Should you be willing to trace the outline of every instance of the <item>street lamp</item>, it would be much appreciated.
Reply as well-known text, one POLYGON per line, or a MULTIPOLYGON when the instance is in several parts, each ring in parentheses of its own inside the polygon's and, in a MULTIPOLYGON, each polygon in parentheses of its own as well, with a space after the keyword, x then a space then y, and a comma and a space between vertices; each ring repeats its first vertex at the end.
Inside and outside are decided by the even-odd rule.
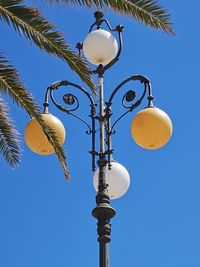
MULTIPOLYGON (((92 73, 98 75, 99 82, 98 89, 98 104, 95 103, 94 97, 87 92, 83 87, 65 80, 56 82, 52 84, 48 87, 45 95, 43 119, 54 131, 58 138, 60 144, 64 144, 65 132, 62 122, 48 111, 49 103, 49 97, 54 105, 60 110, 78 119, 88 127, 86 133, 91 136, 92 147, 90 152, 92 157, 92 170, 94 173, 93 183, 97 192, 96 199, 96 206, 91 213, 98 221, 98 237, 100 257, 100 267, 109 267, 109 246, 111 231, 110 219, 116 215, 114 208, 110 204, 110 199, 115 199, 124 195, 128 190, 130 183, 130 177, 125 167, 113 160, 112 136, 115 132, 115 126, 124 116, 137 108, 147 96, 147 107, 141 111, 139 111, 133 119, 131 126, 131 133, 136 143, 141 147, 152 150, 157 149, 165 145, 171 137, 172 131, 172 124, 170 119, 166 113, 154 106, 152 91, 150 80, 146 77, 141 75, 134 75, 119 84, 110 95, 107 102, 104 101, 104 95, 103 78, 106 71, 117 62, 121 53, 122 45, 122 36, 123 26, 119 25, 113 30, 108 21, 103 18, 103 13, 98 11, 94 13, 95 21, 90 28, 89 33, 83 43, 78 43, 79 54, 83 49, 83 53, 89 62, 98 67, 92 73), (78 89, 89 99, 91 124, 75 113, 79 106, 79 100, 73 93, 68 93, 64 94, 63 99, 65 105, 58 102, 53 94, 62 86, 78 89), (113 100, 122 87, 131 81, 140 83, 144 86, 141 94, 139 98, 134 90, 127 91, 122 98, 122 105, 125 110, 114 123, 110 123, 113 114, 112 107, 113 100), (115 31, 118 35, 118 43, 115 37, 110 33, 115 31), (107 26, 109 31, 102 29, 103 23, 107 26), (98 149, 96 142, 97 138, 99 142, 98 149), (99 167, 96 168, 96 158, 99 167), (97 123, 99 127, 98 132, 96 129, 97 123)), ((28 124, 25 130, 25 139, 28 146, 31 150, 39 154, 45 155, 53 153, 53 148, 46 137, 37 121, 33 118, 28 124)))

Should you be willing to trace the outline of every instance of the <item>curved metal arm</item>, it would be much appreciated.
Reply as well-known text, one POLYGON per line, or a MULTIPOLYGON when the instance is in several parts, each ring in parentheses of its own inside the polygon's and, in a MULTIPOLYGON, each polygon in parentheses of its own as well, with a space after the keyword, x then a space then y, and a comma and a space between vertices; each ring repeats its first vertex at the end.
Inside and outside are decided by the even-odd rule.
POLYGON ((88 127, 89 131, 86 132, 89 134, 93 131, 92 130, 89 124, 80 117, 72 113, 74 111, 78 109, 80 104, 79 103, 78 99, 75 95, 71 94, 65 94, 63 97, 63 101, 68 105, 72 105, 76 103, 76 105, 75 107, 70 109, 62 106, 63 105, 58 104, 55 99, 53 93, 54 90, 57 89, 62 86, 72 86, 82 91, 88 98, 91 106, 96 106, 92 97, 85 89, 78 85, 65 80, 63 81, 58 81, 48 86, 45 96, 45 101, 43 105, 44 107, 44 113, 48 113, 48 107, 49 105, 48 100, 49 94, 52 101, 57 108, 63 112, 65 112, 68 114, 73 116, 78 119, 82 122, 88 127))
POLYGON ((118 32, 119 42, 119 49, 117 54, 115 58, 109 63, 104 67, 104 72, 116 63, 119 59, 120 53, 121 55, 122 45, 122 31, 124 27, 125 26, 119 25, 118 25, 115 30, 112 31, 116 31, 118 32))
MULTIPOLYGON (((122 105, 127 109, 129 110, 125 112, 113 123, 111 130, 112 133, 115 126, 124 116, 130 112, 131 112, 141 104, 143 99, 146 94, 147 85, 145 83, 144 88, 144 90, 142 95, 139 100, 138 100, 133 104, 130 106, 125 106, 122 101, 122 105)), ((126 95, 126 93, 123 98, 124 99, 126 95)))
POLYGON ((114 122, 112 127, 111 128, 111 132, 113 132, 114 127, 127 113, 131 112, 141 104, 146 94, 148 87, 148 96, 147 98, 149 102, 148 103, 148 107, 153 107, 153 101, 152 90, 150 81, 147 77, 140 75, 135 75, 133 76, 132 76, 121 83, 116 87, 110 97, 108 102, 106 104, 106 109, 109 111, 112 104, 113 99, 118 91, 122 88, 121 87, 130 81, 139 81, 142 83, 144 83, 144 90, 141 96, 136 102, 132 104, 127 106, 125 103, 126 102, 131 102, 135 99, 136 95, 135 91, 130 90, 123 96, 122 101, 122 106, 129 110, 124 113, 114 122))
MULTIPOLYGON (((67 97, 71 97, 73 99, 73 103, 77 102, 76 106, 75 107, 75 108, 70 109, 70 110, 64 107, 57 103, 55 99, 53 94, 53 90, 50 90, 50 97, 53 103, 57 108, 63 112, 67 113, 67 114, 72 116, 76 118, 86 125, 88 128, 89 129, 85 132, 88 134, 91 134, 92 132, 92 130, 89 124, 83 119, 79 116, 75 114, 71 113, 74 111, 78 109, 80 105, 79 106, 79 102, 77 98, 77 97, 71 94, 65 94, 63 98, 67 97)), ((66 104, 70 105, 72 104, 68 102, 68 103, 64 101, 66 104)))
POLYGON ((47 89, 47 90, 51 90, 51 91, 55 89, 57 89, 61 86, 71 86, 76 88, 83 92, 88 98, 90 102, 91 105, 94 105, 95 103, 91 95, 82 87, 74 83, 72 83, 68 81, 64 80, 65 81, 58 81, 50 85, 47 89))
POLYGON ((48 87, 45 96, 44 109, 44 113, 48 113, 48 105, 49 107, 48 97, 50 96, 51 99, 54 105, 60 110, 76 118, 86 125, 88 129, 86 132, 87 134, 92 135, 92 149, 90 152, 92 155, 92 169, 94 172, 95 168, 95 157, 96 153, 95 146, 95 134, 96 132, 95 127, 96 109, 96 105, 93 98, 85 89, 78 85, 65 80, 63 81, 59 81, 54 83, 49 86, 48 87), (86 95, 89 100, 90 104, 90 113, 89 115, 92 121, 91 125, 84 120, 84 119, 79 116, 75 114, 72 113, 77 110, 80 106, 78 98, 74 95, 70 93, 64 95, 63 97, 63 101, 69 106, 73 106, 72 108, 68 108, 61 105, 56 101, 53 94, 54 90, 59 88, 61 86, 70 86, 74 87, 78 89, 86 95))
MULTIPOLYGON (((107 104, 109 106, 113 105, 112 104, 112 101, 117 92, 121 89, 121 87, 130 81, 140 81, 142 83, 146 84, 150 84, 150 80, 146 77, 141 75, 134 75, 130 77, 119 84, 114 90, 111 95, 107 104)), ((150 91, 151 93, 152 96, 152 91, 150 91)), ((149 88, 151 88, 150 86, 149 88)))
POLYGON ((101 21, 105 21, 108 26, 108 28, 112 31, 116 31, 118 32, 119 44, 119 49, 115 58, 110 62, 106 65, 104 67, 101 63, 97 68, 98 69, 91 71, 95 74, 98 74, 101 78, 104 74, 106 70, 107 70, 115 64, 119 59, 122 49, 123 42, 122 41, 122 32, 124 27, 123 25, 119 25, 114 29, 112 29, 108 21, 104 19, 104 20, 101 21))
POLYGON ((89 30, 89 34, 91 32, 94 26, 97 26, 97 29, 101 28, 102 23, 105 22, 107 25, 110 31, 116 31, 116 29, 112 29, 112 28, 108 20, 104 19, 103 20, 104 15, 103 12, 99 11, 98 11, 94 13, 94 16, 96 20, 91 26, 89 30))
POLYGON ((108 159, 109 169, 111 166, 111 159, 112 161, 111 155, 113 152, 111 144, 111 137, 115 132, 114 128, 119 121, 127 114, 131 112, 141 104, 147 92, 147 87, 148 89, 148 95, 147 100, 148 98, 149 102, 148 106, 153 106, 153 102, 152 101, 153 99, 151 86, 150 81, 147 77, 140 75, 134 75, 122 82, 115 88, 106 104, 105 113, 107 124, 107 137, 108 155, 108 159), (126 104, 131 102, 135 99, 136 95, 135 91, 131 90, 127 91, 122 98, 122 106, 127 110, 117 118, 115 122, 111 126, 111 121, 112 111, 111 109, 113 100, 118 91, 127 83, 131 81, 138 81, 144 84, 144 89, 142 94, 140 98, 134 103, 130 105, 131 104, 126 104))

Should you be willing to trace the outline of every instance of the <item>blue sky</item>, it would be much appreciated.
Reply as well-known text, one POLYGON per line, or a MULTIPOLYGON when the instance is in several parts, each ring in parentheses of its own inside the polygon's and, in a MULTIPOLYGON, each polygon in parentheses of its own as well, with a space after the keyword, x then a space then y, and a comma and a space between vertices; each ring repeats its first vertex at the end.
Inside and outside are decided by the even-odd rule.
MULTIPOLYGON (((165 147, 156 151, 147 151, 137 146, 132 139, 129 128, 135 113, 131 113, 118 124, 117 132, 113 138, 114 158, 128 169, 131 177, 131 185, 127 194, 120 199, 111 202, 118 214, 112 219, 111 267, 200 267, 199 245, 200 241, 200 212, 199 208, 200 198, 200 164, 199 153, 200 143, 199 102, 200 96, 199 83, 200 59, 199 52, 200 42, 198 22, 200 3, 193 0, 189 7, 187 1, 162 1, 163 5, 169 10, 177 35, 176 37, 149 28, 131 19, 109 13, 104 14, 113 26, 120 24, 125 25, 123 36, 124 46, 120 61, 105 75, 105 95, 108 97, 114 88, 122 81, 133 74, 142 74, 151 78, 155 100, 155 105, 166 111, 172 119, 174 130, 171 140, 165 147)), ((0 210, 1 214, 0 227, 0 266, 9 267, 59 267, 98 266, 98 249, 95 219, 90 214, 95 205, 95 192, 93 188, 90 156, 87 151, 90 150, 90 139, 85 133, 85 127, 75 120, 51 107, 51 112, 62 120, 66 128, 67 138, 64 147, 67 154, 71 177, 70 183, 66 184, 61 168, 55 156, 44 157, 34 154, 26 147, 23 137, 23 131, 29 120, 28 116, 11 102, 10 111, 22 135, 23 158, 20 166, 13 170, 0 158, 1 169, 0 176, 0 210)), ((18 37, 16 33, 1 23, 1 48, 19 69, 24 82, 41 105, 46 87, 54 81, 66 79, 84 86, 77 76, 61 61, 42 52, 33 45, 29 45, 23 37, 18 37)), ((56 24, 73 47, 85 37, 93 20, 93 11, 77 8, 63 8, 43 8, 43 14, 56 24)), ((82 106, 80 112, 87 120, 89 110, 84 98, 80 95, 82 106)), ((115 102, 112 110, 117 114, 121 111, 120 103, 115 102)))

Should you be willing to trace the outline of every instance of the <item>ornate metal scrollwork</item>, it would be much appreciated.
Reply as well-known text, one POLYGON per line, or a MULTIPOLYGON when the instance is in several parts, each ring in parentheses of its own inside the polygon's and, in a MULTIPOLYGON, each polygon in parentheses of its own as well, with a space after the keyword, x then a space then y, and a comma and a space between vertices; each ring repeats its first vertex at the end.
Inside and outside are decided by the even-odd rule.
POLYGON ((50 93, 50 97, 55 106, 62 111, 67 113, 70 114, 78 109, 80 105, 78 98, 74 95, 70 93, 65 94, 63 97, 63 102, 67 105, 66 107, 62 105, 57 102, 54 96, 54 90, 51 90, 50 93))
POLYGON ((48 112, 48 105, 49 107, 48 98, 49 95, 54 105, 61 111, 73 116, 79 120, 87 126, 86 134, 92 135, 92 148, 90 152, 92 156, 92 170, 95 171, 95 157, 100 154, 97 153, 95 145, 96 125, 96 120, 103 120, 106 134, 105 141, 106 146, 107 144, 107 149, 104 154, 108 156, 108 165, 110 169, 111 163, 113 150, 111 144, 111 137, 115 132, 114 128, 119 121, 127 114, 133 110, 140 105, 146 94, 148 90, 147 98, 148 102, 148 106, 153 106, 152 100, 153 100, 151 85, 149 79, 143 76, 139 75, 134 75, 124 81, 117 86, 113 91, 109 99, 105 104, 105 115, 101 117, 96 115, 96 105, 92 97, 85 89, 78 85, 67 81, 59 81, 49 86, 46 93, 45 97, 44 108, 44 112, 48 112), (78 99, 75 95, 70 92, 64 94, 62 99, 65 105, 58 103, 54 96, 54 92, 61 86, 70 86, 75 88, 82 92, 86 95, 89 100, 90 104, 90 111, 89 115, 92 121, 91 124, 87 122, 81 117, 73 113, 79 108, 80 104, 78 99), (126 110, 124 113, 117 118, 113 124, 111 124, 111 118, 113 114, 111 109, 113 100, 118 91, 126 84, 131 81, 137 81, 141 82, 144 86, 143 91, 138 100, 137 98, 136 91, 132 89, 127 91, 123 96, 121 101, 122 105, 126 110))
MULTIPOLYGON (((138 75, 134 75, 124 81, 117 86, 112 93, 106 106, 106 111, 109 117, 110 111, 110 109, 112 105, 112 102, 115 96, 120 89, 126 84, 131 81, 138 81, 145 85, 144 86, 143 92, 139 99, 137 100, 136 99, 136 95, 137 97, 135 90, 129 90, 123 95, 122 100, 122 106, 128 110, 120 115, 120 117, 116 119, 116 120, 113 124, 110 130, 112 132, 109 134, 114 134, 115 132, 114 128, 117 123, 128 113, 132 111, 141 104, 142 101, 146 94, 147 90, 147 86, 148 88, 149 89, 151 89, 149 79, 144 76, 138 75), (135 102, 132 101, 136 100, 135 102)), ((148 100, 150 96, 151 100, 152 99, 151 90, 149 92, 148 100)))
POLYGON ((86 134, 88 135, 92 135, 92 148, 91 152, 92 156, 92 169, 94 172, 95 168, 95 134, 96 132, 95 127, 96 109, 96 105, 92 97, 85 89, 78 85, 67 81, 59 81, 55 83, 54 83, 48 87, 46 92, 44 104, 44 113, 48 113, 48 105, 49 107, 48 99, 49 95, 51 99, 51 100, 56 107, 63 112, 64 112, 76 118, 80 121, 87 126, 86 134), (73 87, 77 89, 86 95, 89 100, 90 104, 90 111, 89 115, 92 121, 91 125, 87 122, 81 117, 74 113, 80 106, 80 103, 78 99, 75 95, 70 92, 63 95, 62 99, 66 106, 59 104, 54 95, 55 90, 62 86, 69 86, 73 87))
POLYGON ((148 106, 152 106, 153 105, 152 100, 153 99, 151 87, 149 79, 143 76, 139 75, 134 75, 124 81, 117 86, 112 93, 106 105, 105 111, 106 121, 105 128, 106 126, 106 142, 108 150, 107 152, 108 154, 108 165, 110 169, 111 165, 112 158, 111 156, 113 152, 111 143, 111 136, 117 132, 114 129, 116 125, 124 116, 130 112, 131 112, 140 105, 146 94, 148 88, 148 95, 147 99, 149 100, 148 106), (138 100, 136 98, 136 94, 135 90, 128 90, 123 96, 121 101, 122 105, 126 110, 126 111, 119 116, 112 125, 111 122, 112 111, 111 109, 113 100, 118 91, 126 84, 131 81, 138 81, 144 84, 144 88, 141 96, 140 96, 138 100))

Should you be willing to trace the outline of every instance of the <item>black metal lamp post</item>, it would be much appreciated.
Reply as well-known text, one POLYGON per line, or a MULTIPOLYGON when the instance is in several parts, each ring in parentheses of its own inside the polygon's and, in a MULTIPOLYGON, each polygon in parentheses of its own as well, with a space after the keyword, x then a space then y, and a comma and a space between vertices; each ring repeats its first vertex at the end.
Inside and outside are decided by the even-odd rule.
MULTIPOLYGON (((172 133, 172 125, 170 120, 166 113, 159 109, 154 107, 150 79, 141 75, 133 75, 118 85, 111 94, 107 102, 104 101, 104 96, 103 79, 105 72, 118 61, 122 48, 122 34, 123 26, 119 25, 113 30, 108 21, 103 18, 103 13, 98 11, 94 13, 95 21, 90 28, 89 33, 84 42, 76 44, 80 54, 82 49, 87 59, 93 64, 98 66, 92 73, 98 75, 99 81, 98 95, 99 105, 95 103, 94 99, 83 87, 65 80, 56 82, 50 85, 47 89, 44 104, 44 118, 49 115, 48 106, 49 108, 49 96, 54 105, 61 111, 73 116, 85 124, 88 128, 86 133, 91 136, 92 146, 90 153, 92 157, 92 171, 97 171, 98 182, 96 200, 96 206, 91 213, 98 220, 98 237, 100 257, 100 267, 110 267, 109 246, 111 231, 110 219, 116 215, 115 209, 110 204, 110 199, 120 197, 127 191, 129 184, 129 177, 128 173, 124 179, 125 184, 118 195, 112 194, 112 187, 111 182, 115 184, 118 180, 114 181, 109 180, 112 169, 116 166, 112 158, 113 152, 111 139, 114 132, 115 125, 127 114, 132 111, 140 105, 147 95, 147 108, 139 112, 134 119, 131 126, 131 131, 136 143, 145 148, 150 149, 156 149, 166 144, 172 133), (76 111, 79 107, 79 100, 73 93, 67 93, 62 97, 65 105, 58 103, 53 93, 62 86, 73 87, 77 89, 86 95, 89 101, 91 123, 86 122, 83 118, 77 115, 76 111), (122 105, 126 111, 111 125, 112 111, 112 103, 117 92, 126 84, 131 81, 137 81, 143 84, 143 92, 137 100, 136 91, 130 90, 122 97, 122 105), (119 49, 116 40, 110 32, 112 32, 117 32, 119 40, 119 49), (102 24, 107 25, 109 32, 102 29, 102 24), (96 141, 97 137, 99 142, 99 148, 97 149, 96 141), (100 131, 95 131, 98 123, 100 131), (96 161, 97 157, 98 170, 96 170, 96 161), (92 31, 95 26, 96 30, 92 31)), ((51 154, 52 150, 41 148, 41 140, 47 136, 36 138, 32 130, 36 120, 32 119, 27 126, 25 133, 25 139, 29 147, 35 152, 41 154, 51 154)), ((57 132, 52 121, 49 126, 53 128, 57 134, 57 132)), ((50 122, 46 121, 47 125, 50 122)))

